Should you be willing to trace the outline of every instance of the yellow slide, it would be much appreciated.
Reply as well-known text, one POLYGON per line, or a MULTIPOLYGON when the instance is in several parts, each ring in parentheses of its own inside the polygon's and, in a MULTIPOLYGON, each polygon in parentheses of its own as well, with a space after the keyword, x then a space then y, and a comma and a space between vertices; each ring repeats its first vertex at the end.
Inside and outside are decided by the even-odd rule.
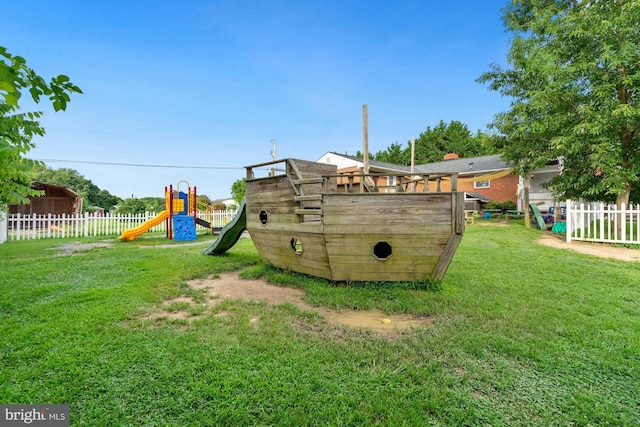
POLYGON ((144 222, 140 226, 123 231, 122 235, 117 238, 123 240, 129 241, 135 239, 135 237, 144 233, 151 228, 159 224, 166 219, 169 218, 170 214, 168 210, 164 210, 154 217, 144 222))

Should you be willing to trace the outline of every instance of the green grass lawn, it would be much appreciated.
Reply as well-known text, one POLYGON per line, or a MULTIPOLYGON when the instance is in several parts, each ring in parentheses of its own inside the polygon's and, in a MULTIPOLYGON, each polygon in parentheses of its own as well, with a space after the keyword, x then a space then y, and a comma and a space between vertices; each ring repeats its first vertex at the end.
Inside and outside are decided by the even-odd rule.
POLYGON ((159 238, 139 238, 132 242, 98 239, 77 239, 83 243, 113 243, 88 249, 62 252, 54 248, 76 240, 65 239, 10 242, 0 245, 0 404, 70 404, 71 425, 160 426, 239 425, 436 425, 548 426, 640 425, 640 264, 601 259, 535 244, 539 232, 514 223, 506 227, 470 227, 443 281, 437 285, 426 283, 358 283, 345 286, 263 267, 250 239, 243 239, 222 258, 200 255, 207 242, 196 246, 159 238), (228 316, 208 315, 193 321, 162 321, 151 327, 138 319, 161 302, 188 292, 186 280, 244 268, 247 276, 263 275, 278 285, 304 287, 309 303, 337 308, 381 309, 387 312, 436 316, 433 326, 392 337, 328 324, 290 304, 278 306, 239 301, 221 303, 228 316), (259 315, 259 327, 249 321, 259 315))

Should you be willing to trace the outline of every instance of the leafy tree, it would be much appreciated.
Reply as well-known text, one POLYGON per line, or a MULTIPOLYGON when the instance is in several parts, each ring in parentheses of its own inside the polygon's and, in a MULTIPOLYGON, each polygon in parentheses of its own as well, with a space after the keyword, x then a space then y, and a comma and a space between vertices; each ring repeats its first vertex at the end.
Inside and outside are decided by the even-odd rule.
POLYGON ((197 201, 200 203, 207 205, 211 205, 211 199, 206 195, 197 195, 197 201))
MULTIPOLYGON (((359 150, 358 149, 355 156, 360 158, 364 158, 364 153, 359 150)), ((370 152, 368 152, 368 158, 371 160, 376 160, 374 153, 370 152)))
POLYGON ((147 211, 152 212, 159 212, 165 210, 166 204, 165 198, 161 197, 144 197, 142 198, 138 199, 144 203, 145 209, 143 212, 147 211))
POLYGON ((124 200, 119 204, 117 209, 117 213, 126 214, 142 214, 150 210, 147 204, 143 200, 135 198, 129 198, 124 200))
POLYGON ((231 189, 231 193, 233 200, 240 204, 244 198, 246 193, 246 179, 242 178, 235 181, 232 185, 231 189))
POLYGON ((409 144, 409 150, 402 148, 401 144, 395 142, 390 145, 386 150, 379 151, 373 156, 373 160, 395 164, 400 165, 406 165, 410 164, 410 155, 411 153, 409 144))
POLYGON ((490 88, 513 99, 509 110, 496 115, 493 125, 503 136, 499 148, 505 158, 514 161, 520 173, 525 176, 533 169, 560 157, 563 162, 563 172, 551 181, 550 187, 559 198, 574 198, 614 200, 619 204, 629 202, 632 189, 640 181, 640 108, 638 104, 640 91, 640 36, 640 3, 636 0, 545 0, 533 1, 515 0, 503 9, 505 26, 513 35, 507 58, 509 66, 505 70, 495 64, 477 80, 482 83, 488 83, 490 88))
POLYGON ((100 189, 96 195, 95 200, 91 201, 94 206, 98 206, 108 211, 122 201, 121 198, 110 193, 106 190, 100 189))
POLYGON ((82 196, 84 201, 83 205, 83 209, 88 209, 92 206, 99 206, 106 210, 110 210, 113 206, 118 204, 121 200, 120 198, 111 194, 107 191, 101 189, 90 180, 86 179, 83 175, 79 174, 76 170, 67 168, 53 169, 47 167, 43 164, 39 164, 34 167, 31 174, 33 180, 45 182, 66 187, 76 192, 82 196))
POLYGON ((492 153, 490 147, 482 144, 486 136, 480 132, 474 137, 466 125, 458 121, 451 121, 448 125, 441 121, 432 130, 429 126, 415 141, 415 164, 421 164, 442 161, 445 155, 451 153, 455 153, 463 157, 471 157, 483 155, 492 153))
MULTIPOLYGON (((445 154, 455 153, 463 157, 473 157, 495 153, 493 141, 494 137, 479 131, 474 136, 466 125, 458 121, 451 121, 448 125, 441 120, 435 128, 428 127, 415 141, 415 164, 421 164, 442 161, 445 154)), ((379 151, 374 154, 370 154, 370 159, 390 163, 407 166, 411 165, 411 141, 408 141, 405 147, 396 142, 391 144, 387 149, 379 151)), ((358 151, 357 156, 362 158, 362 153, 358 151)))
POLYGON ((23 90, 28 90, 31 97, 37 104, 44 95, 49 98, 55 111, 65 110, 71 93, 82 93, 78 87, 71 83, 67 76, 61 75, 55 77, 48 83, 32 69, 27 66, 24 58, 10 54, 4 47, 0 46, 0 204, 28 203, 27 196, 38 196, 40 192, 31 189, 30 182, 30 171, 36 162, 25 158, 26 153, 35 146, 32 140, 34 136, 43 136, 45 131, 38 120, 42 116, 42 112, 29 112, 21 113, 19 103, 23 90))

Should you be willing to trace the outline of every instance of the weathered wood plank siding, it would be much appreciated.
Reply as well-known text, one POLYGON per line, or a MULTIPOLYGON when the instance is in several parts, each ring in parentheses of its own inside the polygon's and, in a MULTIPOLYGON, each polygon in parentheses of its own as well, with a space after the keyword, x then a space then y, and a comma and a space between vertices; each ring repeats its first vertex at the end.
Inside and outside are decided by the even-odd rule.
POLYGON ((321 174, 335 174, 336 169, 335 165, 325 165, 296 159, 293 165, 287 160, 287 175, 256 179, 247 179, 246 187, 247 228, 264 262, 283 268, 288 268, 302 273, 331 279, 331 277, 322 226, 320 220, 312 221, 319 216, 305 216, 295 214, 297 208, 322 208, 322 199, 295 201, 296 196, 321 195, 323 188, 322 179, 319 183, 301 184, 296 188, 295 181, 299 179, 314 178, 321 178, 321 174), (302 251, 298 254, 291 244, 292 239, 296 239, 302 246, 302 251), (261 210, 267 212, 267 223, 263 224, 260 217, 261 210))
POLYGON ((251 236, 264 262, 282 268, 329 279, 332 279, 323 233, 308 233, 291 230, 274 230, 267 227, 265 229, 250 231, 251 236), (302 244, 302 251, 298 254, 291 245, 291 240, 295 238, 302 244))
POLYGON ((455 228, 457 213, 457 193, 391 193, 382 195, 373 193, 325 195, 323 202, 325 238, 334 280, 401 280, 414 281, 432 277, 446 247, 455 228), (375 256, 373 247, 379 242, 385 242, 390 245, 392 253, 388 258, 381 259, 375 256))
POLYGON ((252 179, 253 171, 248 167, 247 192, 247 227, 263 260, 278 267, 339 281, 379 280, 384 281, 414 281, 428 278, 442 279, 464 232, 463 194, 454 192, 404 193, 360 192, 366 190, 360 185, 351 185, 351 193, 338 193, 338 179, 344 179, 335 174, 335 166, 299 160, 286 159, 286 174, 264 178, 252 179), (261 211, 266 212, 267 222, 261 223, 261 211), (313 208, 318 214, 308 214, 313 208))

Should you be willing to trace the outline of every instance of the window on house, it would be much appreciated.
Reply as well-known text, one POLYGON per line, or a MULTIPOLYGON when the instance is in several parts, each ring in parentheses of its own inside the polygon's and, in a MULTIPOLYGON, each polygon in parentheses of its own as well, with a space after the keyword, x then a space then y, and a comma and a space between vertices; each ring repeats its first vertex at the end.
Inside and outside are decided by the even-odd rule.
POLYGON ((391 192, 395 192, 395 184, 396 184, 395 180, 395 176, 388 176, 387 179, 387 183, 388 189, 387 187, 386 192, 390 193, 391 192))
POLYGON ((490 188, 490 181, 488 180, 486 181, 478 181, 474 182, 474 187, 475 189, 490 188))

